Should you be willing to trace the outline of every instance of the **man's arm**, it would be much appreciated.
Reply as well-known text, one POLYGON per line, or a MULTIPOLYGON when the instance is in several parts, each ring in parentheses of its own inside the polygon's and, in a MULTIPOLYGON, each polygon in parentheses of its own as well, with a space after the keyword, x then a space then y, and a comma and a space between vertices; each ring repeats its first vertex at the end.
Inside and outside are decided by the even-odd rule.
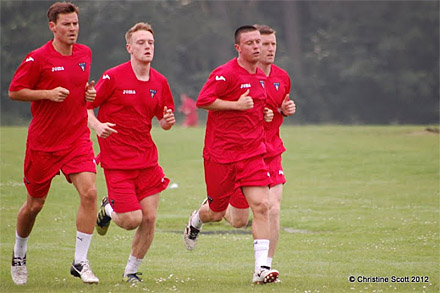
POLYGON ((212 103, 208 105, 205 105, 199 107, 206 110, 218 111, 233 110, 244 111, 253 108, 254 103, 252 97, 248 96, 249 90, 248 90, 244 93, 243 93, 237 101, 230 101, 219 99, 218 98, 212 103))
POLYGON ((100 138, 105 138, 109 136, 113 133, 118 133, 115 129, 111 128, 117 125, 116 124, 108 122, 104 123, 101 123, 97 118, 94 113, 94 109, 89 109, 87 110, 88 116, 88 123, 89 127, 93 129, 100 138))
POLYGON ((17 91, 8 91, 9 96, 12 100, 21 101, 35 101, 47 99, 54 102, 63 102, 69 94, 69 90, 61 87, 58 87, 51 90, 34 90, 25 88, 17 91))

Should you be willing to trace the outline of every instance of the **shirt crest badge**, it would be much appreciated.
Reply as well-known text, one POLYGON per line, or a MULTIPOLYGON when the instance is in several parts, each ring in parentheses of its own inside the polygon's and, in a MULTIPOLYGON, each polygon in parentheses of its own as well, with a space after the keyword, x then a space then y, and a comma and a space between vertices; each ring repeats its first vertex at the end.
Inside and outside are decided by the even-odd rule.
POLYGON ((151 98, 155 98, 154 97, 157 92, 156 90, 150 89, 150 92, 151 98))
POLYGON ((276 90, 278 91, 280 86, 280 83, 279 82, 275 82, 273 83, 276 90))
POLYGON ((260 80, 260 83, 263 88, 266 87, 264 85, 264 81, 262 80, 260 80))
POLYGON ((85 71, 86 67, 86 63, 84 62, 82 63, 80 63, 78 64, 82 70, 83 71, 85 71))

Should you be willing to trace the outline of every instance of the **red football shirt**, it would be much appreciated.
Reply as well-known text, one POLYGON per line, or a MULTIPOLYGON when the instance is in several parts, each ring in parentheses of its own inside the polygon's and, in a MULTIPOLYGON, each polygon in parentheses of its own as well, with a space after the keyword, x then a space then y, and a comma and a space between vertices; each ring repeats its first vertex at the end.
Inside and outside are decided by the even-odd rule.
POLYGON ((18 91, 22 89, 43 90, 48 90, 60 87, 68 89, 70 93, 63 102, 54 102, 46 100, 31 101, 31 112, 33 117, 28 130, 27 147, 34 150, 50 152, 71 148, 80 138, 90 139, 90 132, 87 125, 87 113, 85 97, 85 87, 89 77, 91 62, 91 49, 84 45, 74 44, 73 49, 73 54, 69 56, 63 56, 53 49, 52 40, 28 54, 17 70, 11 82, 9 91, 18 91))
POLYGON ((209 111, 206 127, 205 142, 203 153, 203 157, 219 163, 229 163, 238 161, 266 153, 264 128, 263 123, 263 111, 266 104, 266 92, 264 88, 266 78, 263 72, 259 68, 255 74, 251 74, 239 65, 236 58, 215 69, 210 75, 207 81, 203 87, 197 99, 197 106, 199 107, 208 105, 214 102, 217 98, 230 101, 236 101, 246 90, 250 90, 248 95, 252 97, 254 102, 254 107, 245 111, 237 111, 233 110, 221 111, 209 111))
POLYGON ((281 139, 279 131, 281 125, 283 121, 283 117, 278 110, 280 107, 286 95, 290 92, 291 86, 291 81, 286 71, 272 64, 270 74, 267 78, 265 85, 267 96, 267 103, 269 108, 273 110, 274 116, 272 122, 264 122, 264 126, 266 135, 266 144, 267 152, 264 157, 272 157, 281 154, 286 150, 281 139))
POLYGON ((152 120, 154 116, 159 120, 163 118, 164 106, 174 111, 174 104, 170 88, 166 78, 151 67, 149 81, 141 81, 137 79, 129 61, 108 70, 102 75, 96 86, 97 94, 95 101, 88 105, 88 109, 99 107, 98 120, 102 122, 109 122, 117 124, 114 128, 118 131, 105 138, 98 138, 100 149, 100 160, 103 168, 114 169, 137 169, 146 168, 156 165, 158 161, 158 152, 150 133, 152 126, 152 120))

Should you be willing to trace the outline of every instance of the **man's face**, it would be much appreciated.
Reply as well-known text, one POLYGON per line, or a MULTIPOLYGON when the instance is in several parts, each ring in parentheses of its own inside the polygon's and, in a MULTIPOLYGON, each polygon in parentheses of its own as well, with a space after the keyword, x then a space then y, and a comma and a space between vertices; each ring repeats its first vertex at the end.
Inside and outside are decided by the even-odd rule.
POLYGON ((51 31, 52 31, 54 35, 54 39, 60 42, 68 45, 72 45, 76 43, 78 37, 79 31, 79 24, 78 17, 77 13, 73 12, 73 13, 62 14, 58 14, 57 22, 49 22, 49 27, 51 31))
POLYGON ((239 54, 242 59, 250 63, 257 63, 260 57, 261 43, 261 37, 260 32, 256 30, 256 31, 245 32, 240 34, 240 40, 239 44, 236 44, 235 47, 239 54))
POLYGON ((276 38, 275 34, 261 34, 262 44, 260 58, 260 63, 267 64, 273 64, 275 60, 276 50, 276 38))
POLYGON ((137 60, 141 62, 145 62, 147 63, 152 62, 154 55, 154 38, 152 33, 148 31, 144 30, 140 30, 133 33, 130 41, 127 45, 127 51, 137 60))

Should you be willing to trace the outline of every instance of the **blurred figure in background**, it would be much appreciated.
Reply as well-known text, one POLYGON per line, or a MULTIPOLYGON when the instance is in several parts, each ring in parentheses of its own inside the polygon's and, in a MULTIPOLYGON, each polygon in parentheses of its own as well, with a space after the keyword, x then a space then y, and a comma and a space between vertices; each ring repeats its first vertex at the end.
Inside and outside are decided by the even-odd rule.
POLYGON ((196 127, 198 124, 198 118, 196 102, 186 94, 181 94, 180 96, 181 102, 181 106, 177 110, 185 115, 185 120, 183 124, 184 127, 196 127))

